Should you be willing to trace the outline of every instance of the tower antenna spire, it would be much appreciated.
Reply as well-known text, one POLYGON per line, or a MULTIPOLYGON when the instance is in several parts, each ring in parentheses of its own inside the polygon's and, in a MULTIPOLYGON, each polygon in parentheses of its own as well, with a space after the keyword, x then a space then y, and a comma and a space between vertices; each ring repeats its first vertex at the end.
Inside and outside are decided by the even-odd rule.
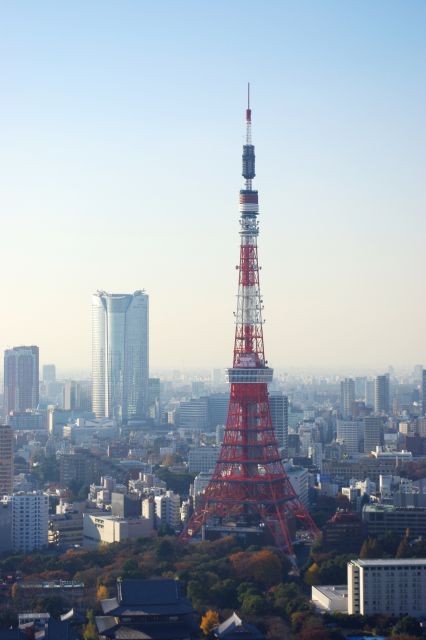
POLYGON ((247 124, 246 133, 246 144, 251 144, 251 118, 250 97, 250 83, 248 83, 247 88, 247 99, 246 120, 246 126, 247 124))

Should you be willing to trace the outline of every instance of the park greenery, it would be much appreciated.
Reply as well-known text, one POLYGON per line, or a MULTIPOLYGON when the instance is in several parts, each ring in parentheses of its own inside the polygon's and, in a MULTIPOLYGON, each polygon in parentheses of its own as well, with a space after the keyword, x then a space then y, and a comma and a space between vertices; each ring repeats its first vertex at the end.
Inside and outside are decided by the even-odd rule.
MULTIPOLYGON (((200 616, 201 624, 207 638, 215 621, 224 619, 234 611, 263 630, 269 640, 339 640, 352 631, 364 634, 399 635, 398 640, 419 636, 419 625, 410 618, 395 619, 389 616, 369 616, 319 615, 310 604, 310 586, 318 584, 343 584, 346 580, 346 563, 354 556, 326 554, 317 549, 311 555, 300 575, 295 575, 287 558, 273 547, 261 548, 254 546, 244 548, 232 536, 216 541, 185 545, 174 536, 165 535, 154 538, 142 538, 92 549, 70 549, 64 553, 54 552, 34 553, 28 556, 16 555, 0 559, 0 570, 3 575, 21 573, 23 581, 66 579, 85 583, 85 606, 95 614, 99 609, 101 600, 115 593, 117 578, 152 578, 167 577, 182 581, 189 597, 200 616)), ((409 544, 408 534, 401 539, 390 535, 381 540, 367 539, 361 550, 361 557, 404 557, 418 553, 424 554, 424 543, 409 544)), ((4 596, 0 604, 0 626, 14 624, 16 613, 22 609, 22 590, 18 581, 11 590, 11 598, 4 596)), ((70 605, 59 597, 42 597, 36 593, 26 608, 58 615, 70 605)), ((87 640, 92 640, 94 630, 90 615, 83 633, 87 640)))

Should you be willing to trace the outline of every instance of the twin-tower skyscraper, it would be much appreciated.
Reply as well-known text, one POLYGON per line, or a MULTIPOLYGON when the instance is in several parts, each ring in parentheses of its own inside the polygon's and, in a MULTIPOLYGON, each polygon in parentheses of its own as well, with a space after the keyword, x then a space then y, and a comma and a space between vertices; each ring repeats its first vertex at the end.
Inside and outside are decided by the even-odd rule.
POLYGON ((93 295, 92 308, 92 408, 97 418, 107 417, 115 419, 121 425, 133 420, 140 420, 146 417, 148 406, 149 348, 149 297, 144 291, 137 291, 133 294, 111 294, 99 290, 93 295))

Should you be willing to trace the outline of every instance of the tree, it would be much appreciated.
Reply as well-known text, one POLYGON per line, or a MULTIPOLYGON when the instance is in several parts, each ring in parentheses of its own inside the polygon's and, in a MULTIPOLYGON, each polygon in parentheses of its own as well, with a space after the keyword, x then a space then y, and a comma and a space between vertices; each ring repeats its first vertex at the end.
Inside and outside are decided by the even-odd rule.
POLYGON ((268 549, 264 549, 253 554, 250 563, 252 573, 254 580, 267 588, 279 584, 281 580, 282 569, 280 560, 276 554, 268 549))
POLYGON ((269 620, 268 631, 267 636, 268 640, 290 640, 291 636, 291 631, 287 624, 279 617, 274 617, 269 620))
POLYGON ((162 539, 159 543, 156 552, 157 559, 160 561, 172 561, 175 553, 174 547, 171 541, 167 539, 162 539))
POLYGON ((228 578, 213 585, 210 590, 210 601, 216 606, 220 608, 238 608, 238 603, 236 589, 237 583, 233 580, 228 578))
POLYGON ((314 562, 309 568, 306 572, 305 575, 304 579, 307 585, 311 586, 319 584, 320 572, 318 564, 314 562))
POLYGON ((395 558, 406 558, 410 556, 409 533, 409 529, 407 529, 405 534, 401 540, 395 555, 395 558))
POLYGON ((383 553, 383 549, 379 544, 376 538, 369 537, 363 544, 360 551, 359 555, 360 559, 376 559, 382 557, 383 553))
POLYGON ((265 598, 261 596, 257 595, 246 595, 243 601, 241 609, 243 614, 250 615, 264 615, 267 609, 267 603, 265 598))
POLYGON ((97 631, 94 619, 93 611, 88 609, 86 616, 88 621, 84 628, 83 633, 83 640, 97 640, 98 638, 97 631))
POLYGON ((108 589, 105 585, 101 584, 100 584, 97 590, 96 595, 96 600, 99 602, 109 597, 109 593, 108 589))
POLYGON ((213 610, 208 610, 204 615, 201 620, 200 627, 203 632, 205 636, 209 636, 212 633, 213 629, 219 625, 219 617, 217 612, 213 610))
POLYGON ((397 622, 392 631, 392 635, 401 636, 399 635, 405 634, 413 636, 422 636, 422 629, 419 622, 416 618, 409 616, 404 616, 397 622))
POLYGON ((254 581, 267 588, 279 584, 282 576, 282 566, 279 557, 273 552, 267 549, 264 549, 253 553, 243 551, 235 553, 230 556, 230 561, 238 578, 250 581, 254 581))
POLYGON ((330 640, 330 633, 326 629, 322 628, 309 628, 311 629, 302 630, 298 637, 301 640, 330 640))

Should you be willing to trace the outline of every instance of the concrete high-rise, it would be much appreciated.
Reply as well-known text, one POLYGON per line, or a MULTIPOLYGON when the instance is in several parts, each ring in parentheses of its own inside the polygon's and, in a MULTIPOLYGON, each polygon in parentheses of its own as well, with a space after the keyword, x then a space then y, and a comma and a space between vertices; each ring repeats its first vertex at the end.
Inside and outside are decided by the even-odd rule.
POLYGON ((353 414, 353 407, 355 400, 355 383, 353 379, 349 378, 345 378, 340 384, 341 388, 340 409, 341 414, 344 419, 351 418, 353 414))
POLYGON ((422 415, 426 415, 426 369, 422 369, 422 393, 421 397, 422 403, 422 415))
POLYGON ((30 493, 20 493, 12 495, 12 531, 13 549, 17 552, 28 553, 34 550, 47 546, 48 540, 48 514, 49 510, 48 499, 48 495, 39 491, 30 493))
POLYGON ((56 366, 53 364, 45 364, 42 368, 42 378, 43 382, 48 383, 52 383, 56 382, 56 366))
POLYGON ((274 393, 269 396, 269 402, 271 415, 272 425, 275 431, 278 446, 284 449, 285 455, 286 457, 288 453, 288 397, 282 394, 274 393))
POLYGON ((367 416, 364 420, 364 453, 369 453, 375 451, 376 447, 383 445, 383 419, 379 416, 367 416))
POLYGON ((380 375, 375 378, 375 398, 374 409, 376 413, 389 414, 390 408, 390 398, 389 381, 389 377, 388 373, 383 375, 380 375))
POLYGON ((64 382, 63 391, 63 399, 62 408, 65 410, 77 410, 80 406, 80 384, 77 382, 72 380, 68 380, 64 382))
POLYGON ((337 433, 336 438, 338 442, 345 445, 347 453, 352 454, 360 452, 360 445, 362 438, 363 428, 363 423, 359 421, 337 420, 337 433))
POLYGON ((11 495, 13 491, 14 467, 13 436, 13 431, 10 426, 0 425, 0 497, 4 495, 11 495))
POLYGON ((19 412, 36 409, 39 401, 39 348, 36 346, 20 346, 9 349, 4 352, 4 413, 7 417, 11 411, 19 412))
POLYGON ((137 291, 133 294, 110 294, 99 290, 93 297, 92 312, 92 406, 96 416, 114 418, 121 424, 126 424, 129 420, 145 418, 148 409, 149 335, 148 321, 149 317, 149 297, 142 291, 137 291))

